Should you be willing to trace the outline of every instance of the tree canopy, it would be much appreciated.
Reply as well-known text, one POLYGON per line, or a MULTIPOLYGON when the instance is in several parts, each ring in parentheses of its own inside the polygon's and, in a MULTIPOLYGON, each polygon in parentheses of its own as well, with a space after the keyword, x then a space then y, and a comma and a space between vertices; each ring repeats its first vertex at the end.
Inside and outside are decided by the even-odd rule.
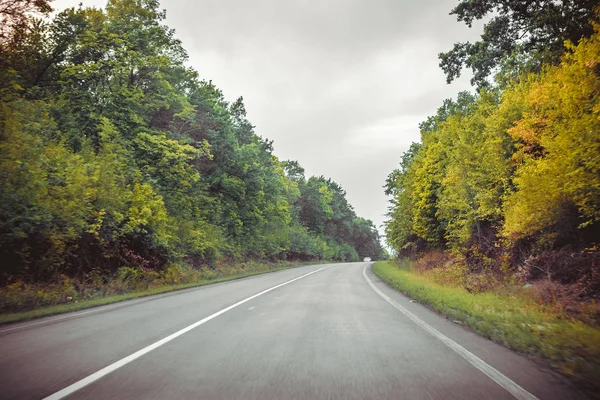
POLYGON ((160 269, 170 262, 186 262, 197 267, 248 258, 357 260, 359 256, 382 257, 382 249, 373 222, 357 217, 340 185, 323 177, 305 177, 303 169, 297 161, 280 161, 273 153, 273 142, 259 136, 248 119, 242 96, 231 104, 212 82, 199 79, 198 73, 186 65, 187 54, 173 31, 163 23, 166 15, 156 0, 109 0, 105 9, 77 7, 63 10, 50 20, 42 16, 51 10, 48 1, 17 0, 0 2, 0 13, 3 23, 0 52, 0 255, 4 261, 1 279, 52 279, 61 274, 84 276, 94 273, 110 274, 120 267, 160 269))
POLYGON ((524 71, 539 72, 545 63, 558 63, 564 50, 564 41, 576 44, 582 39, 590 36, 594 31, 592 23, 595 13, 594 9, 599 4, 594 0, 477 0, 460 0, 458 5, 450 12, 460 21, 471 27, 474 21, 486 19, 481 39, 474 43, 466 42, 456 43, 450 51, 439 54, 440 66, 446 74, 448 83, 459 77, 463 68, 470 68, 473 73, 472 83, 480 87, 489 83, 486 79, 496 72, 524 71))
MULTIPOLYGON (((596 257, 600 235, 600 102, 600 26, 594 23, 595 33, 588 38, 581 38, 577 44, 568 42, 560 63, 546 65, 540 72, 523 74, 521 78, 502 88, 480 90, 477 95, 460 94, 456 101, 446 100, 437 113, 421 125, 421 143, 413 144, 401 158, 400 167, 389 175, 385 191, 393 197, 386 228, 387 239, 399 254, 414 254, 429 249, 449 250, 466 261, 469 269, 505 269, 520 267, 527 260, 545 252, 559 252, 566 248, 572 255, 562 264, 571 265, 577 258, 573 254, 585 253, 585 257, 596 257)), ((573 270, 571 276, 598 284, 591 271, 594 264, 591 260, 586 266, 573 270)), ((461 10, 464 19, 484 15, 485 7, 477 14, 465 5, 461 10)), ((470 7, 490 5, 488 3, 470 2, 470 7)))

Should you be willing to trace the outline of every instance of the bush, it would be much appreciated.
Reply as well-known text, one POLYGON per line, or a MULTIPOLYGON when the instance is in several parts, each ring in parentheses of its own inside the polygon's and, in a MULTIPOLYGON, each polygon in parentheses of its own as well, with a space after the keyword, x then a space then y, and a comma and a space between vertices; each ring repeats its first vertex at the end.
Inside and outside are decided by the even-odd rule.
POLYGON ((600 294, 600 252, 595 249, 580 251, 570 251, 566 248, 556 251, 546 251, 530 257, 526 259, 521 268, 521 272, 527 280, 532 281, 543 279, 548 279, 562 284, 573 285, 577 286, 577 290, 582 298, 600 294))
POLYGON ((162 280, 169 285, 176 285, 194 282, 202 280, 207 279, 202 272, 192 268, 189 264, 170 264, 165 270, 162 276, 162 280))
POLYGON ((32 310, 44 307, 65 304, 87 300, 93 300, 112 296, 138 292, 142 292, 167 286, 174 286, 199 283, 227 277, 256 273, 267 272, 279 267, 290 266, 290 263, 283 262, 273 263, 267 263, 256 260, 248 260, 242 263, 223 264, 216 268, 210 268, 204 265, 198 269, 189 264, 179 263, 170 264, 163 271, 159 272, 143 267, 121 267, 111 276, 102 276, 96 269, 86 275, 86 279, 82 281, 75 280, 62 274, 55 283, 38 283, 32 284, 19 280, 0 288, 0 313, 5 314, 32 310))
POLYGON ((578 285, 569 285, 563 284, 547 279, 543 279, 535 282, 532 286, 531 294, 538 304, 548 306, 556 312, 568 318, 581 321, 589 325, 596 326, 600 326, 600 305, 596 299, 592 299, 582 300, 577 289, 578 285))
POLYGON ((453 264, 455 260, 449 253, 438 251, 431 251, 423 254, 414 264, 414 269, 419 272, 424 272, 433 270, 435 268, 444 268, 448 267, 453 264))
POLYGON ((0 309, 2 313, 16 312, 59 304, 66 304, 78 300, 79 296, 73 280, 65 276, 61 276, 60 282, 53 284, 46 285, 25 283, 22 281, 17 281, 0 289, 0 309))

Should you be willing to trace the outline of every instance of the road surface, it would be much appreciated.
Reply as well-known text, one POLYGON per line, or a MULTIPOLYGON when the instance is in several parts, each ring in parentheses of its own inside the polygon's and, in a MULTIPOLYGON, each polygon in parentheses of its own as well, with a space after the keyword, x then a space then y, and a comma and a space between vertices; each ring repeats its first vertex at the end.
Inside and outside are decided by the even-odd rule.
POLYGON ((370 262, 302 267, 54 317, 0 327, 0 398, 6 399, 176 399, 573 399, 583 398, 564 379, 533 362, 485 339, 413 302, 387 286, 371 273, 370 262))

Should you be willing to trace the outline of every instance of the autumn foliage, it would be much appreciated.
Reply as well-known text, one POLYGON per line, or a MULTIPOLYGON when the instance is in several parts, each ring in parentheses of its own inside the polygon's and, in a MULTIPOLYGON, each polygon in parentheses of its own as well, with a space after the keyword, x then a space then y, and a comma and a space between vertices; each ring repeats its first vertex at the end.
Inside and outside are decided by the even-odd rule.
POLYGON ((461 283, 472 290, 487 290, 497 282, 547 282, 545 293, 552 284, 554 295, 564 299, 570 309, 577 303, 594 304, 600 293, 600 113, 600 27, 595 25, 595 34, 575 45, 567 43, 565 53, 559 65, 546 65, 540 73, 523 74, 504 87, 479 91, 477 95, 462 93, 456 101, 447 101, 437 114, 421 125, 421 141, 403 155, 400 167, 388 177, 387 191, 394 196, 386 229, 387 239, 400 255, 416 255, 433 250, 450 251, 462 268, 461 283))

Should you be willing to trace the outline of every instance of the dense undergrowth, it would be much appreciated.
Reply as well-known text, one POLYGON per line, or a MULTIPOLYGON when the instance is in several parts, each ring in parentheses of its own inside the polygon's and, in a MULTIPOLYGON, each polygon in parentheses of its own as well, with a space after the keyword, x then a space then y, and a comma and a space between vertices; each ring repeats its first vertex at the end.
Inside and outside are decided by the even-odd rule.
POLYGON ((10 322, 77 310, 145 296, 234 279, 306 265, 306 263, 250 261, 233 265, 222 265, 216 268, 194 269, 184 264, 172 264, 160 272, 123 267, 113 276, 108 278, 100 275, 90 276, 88 280, 84 281, 61 276, 59 282, 51 283, 30 283, 18 281, 4 287, 0 288, 0 323, 10 322))

